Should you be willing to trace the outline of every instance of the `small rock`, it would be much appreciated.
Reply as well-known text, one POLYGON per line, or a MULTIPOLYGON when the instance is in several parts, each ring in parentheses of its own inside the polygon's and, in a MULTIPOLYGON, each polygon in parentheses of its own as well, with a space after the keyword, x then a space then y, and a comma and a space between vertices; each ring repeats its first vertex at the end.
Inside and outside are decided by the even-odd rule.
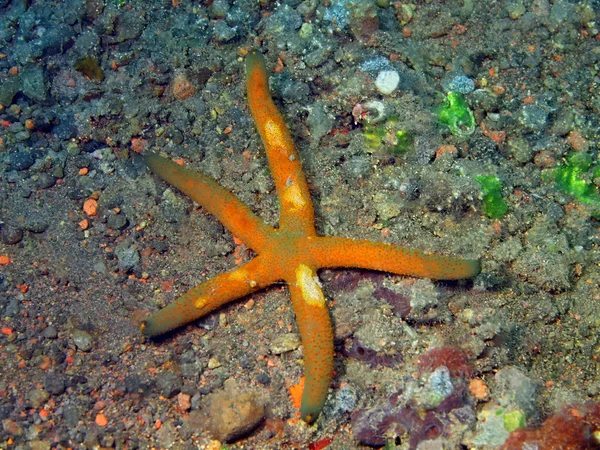
POLYGON ((38 408, 46 402, 50 396, 48 392, 43 389, 36 389, 31 391, 27 395, 27 397, 31 403, 32 408, 38 408))
POLYGON ((215 439, 230 443, 249 434, 253 430, 261 423, 265 415, 264 406, 259 403, 257 395, 253 392, 241 392, 233 379, 225 381, 225 390, 217 392, 208 396, 210 405, 206 413, 208 417, 207 427, 215 439))
POLYGON ((16 151, 18 152, 11 153, 7 156, 6 160, 10 168, 18 171, 25 170, 32 166, 34 164, 35 160, 30 152, 24 151, 16 151))
POLYGON ((115 253, 118 259, 119 268, 125 271, 131 270, 135 266, 139 263, 140 259, 139 251, 132 247, 120 246, 116 248, 115 253))
POLYGON ((170 398, 178 394, 181 390, 183 383, 182 379, 180 375, 172 371, 167 371, 158 375, 156 380, 157 384, 160 394, 167 398, 170 398))
POLYGON ((270 349, 273 354, 277 355, 288 352, 294 350, 298 348, 300 344, 300 340, 299 336, 295 333, 287 333, 283 335, 278 337, 272 341, 270 345, 270 349))
POLYGON ((5 224, 2 228, 1 234, 1 238, 4 243, 8 245, 13 245, 18 243, 22 240, 23 236, 23 232, 21 229, 8 224, 5 224))
POLYGON ((43 330, 41 334, 44 338, 49 339, 56 339, 58 335, 58 332, 56 327, 52 325, 49 325, 43 330))
POLYGON ((107 222, 108 227, 113 229, 115 230, 124 228, 127 224, 127 218, 124 214, 118 213, 120 214, 111 214, 108 219, 107 222))
POLYGON ((382 70, 378 75, 375 82, 375 86, 380 93, 384 95, 388 95, 392 93, 397 87, 399 83, 400 79, 398 72, 391 70, 382 70))
POLYGON ((217 42, 224 43, 228 42, 234 39, 237 35, 235 29, 231 28, 227 24, 224 20, 217 20, 214 26, 213 33, 214 38, 217 42))
POLYGON ((72 333, 72 338, 74 343, 78 349, 85 352, 89 351, 92 347, 93 343, 93 339, 92 335, 85 330, 75 329, 72 333))
POLYGON ((28 219, 27 218, 23 226, 26 230, 35 233, 40 233, 45 232, 49 225, 43 218, 39 217, 35 217, 28 219))
POLYGON ((39 174, 38 179, 36 183, 36 187, 39 189, 46 189, 51 187, 54 186, 54 185, 56 181, 54 177, 48 173, 44 172, 43 172, 39 174))
POLYGON ((44 383, 44 387, 46 391, 53 395, 59 395, 65 392, 66 384, 66 379, 63 374, 53 373, 49 373, 46 377, 44 383))
POLYGON ((73 404, 63 406, 63 417, 67 426, 71 428, 75 427, 78 423, 80 418, 80 414, 79 410, 77 406, 73 404))
POLYGON ((46 100, 47 94, 46 74, 43 68, 36 65, 31 64, 26 66, 23 70, 21 78, 22 80, 22 93, 33 101, 42 102, 46 100))

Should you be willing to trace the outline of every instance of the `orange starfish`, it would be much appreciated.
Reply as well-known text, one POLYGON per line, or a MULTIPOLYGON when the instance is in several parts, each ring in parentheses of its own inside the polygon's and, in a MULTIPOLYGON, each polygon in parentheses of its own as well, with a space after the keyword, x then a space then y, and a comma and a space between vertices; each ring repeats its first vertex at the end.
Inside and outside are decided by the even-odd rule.
POLYGON ((192 289, 166 307, 147 318, 140 328, 144 336, 156 336, 201 317, 225 304, 282 280, 288 285, 304 350, 305 384, 300 411, 303 419, 309 424, 317 418, 326 399, 333 372, 333 335, 331 321, 317 275, 318 269, 340 267, 370 269, 404 275, 437 279, 459 279, 472 277, 480 271, 478 261, 439 256, 380 242, 339 237, 318 237, 314 227, 314 213, 307 183, 293 141, 282 116, 271 99, 268 87, 268 79, 262 55, 253 49, 246 58, 248 102, 252 115, 264 144, 280 205, 280 218, 279 229, 267 224, 231 193, 203 174, 194 172, 156 154, 149 154, 146 158, 148 165, 153 172, 180 190, 220 220, 222 224, 256 253, 256 257, 238 268, 209 280, 192 289))

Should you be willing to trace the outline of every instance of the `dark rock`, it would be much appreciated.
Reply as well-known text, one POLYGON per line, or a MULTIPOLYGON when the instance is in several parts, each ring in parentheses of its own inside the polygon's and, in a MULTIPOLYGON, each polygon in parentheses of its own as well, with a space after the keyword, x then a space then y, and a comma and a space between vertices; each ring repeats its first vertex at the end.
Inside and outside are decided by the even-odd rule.
POLYGON ((56 327, 52 325, 49 325, 43 330, 41 334, 44 338, 49 339, 56 339, 58 335, 58 332, 56 327))
POLYGON ((180 375, 172 371, 167 371, 158 375, 156 380, 157 384, 160 394, 167 398, 170 398, 178 394, 181 390, 183 383, 182 379, 180 375))
POLYGON ((66 384, 66 377, 62 374, 53 373, 49 373, 46 377, 44 381, 44 387, 46 391, 53 395, 59 395, 65 392, 66 384))
POLYGON ((21 77, 14 76, 5 80, 0 83, 0 104, 1 104, 7 107, 11 105, 14 97, 21 89, 21 77))
POLYGON ((74 428, 78 424, 80 417, 80 413, 79 408, 75 405, 71 404, 63 406, 63 417, 67 426, 74 428))
POLYGON ((7 224, 5 224, 2 228, 1 234, 1 238, 4 243, 9 245, 13 245, 18 243, 22 240, 23 236, 23 232, 20 228, 7 224))
POLYGON ((28 65, 23 70, 21 75, 22 87, 22 93, 33 101, 42 102, 46 100, 47 98, 48 91, 46 79, 46 73, 42 67, 35 65, 28 65))
POLYGON ((35 217, 28 220, 27 219, 23 226, 26 230, 35 233, 40 233, 45 232, 49 225, 43 218, 39 217, 35 217))
POLYGON ((142 386, 142 382, 139 376, 135 374, 134 374, 125 378, 124 382, 125 386, 125 391, 128 393, 138 393, 142 386))
POLYGON ((108 219, 107 223, 108 227, 113 229, 115 230, 124 228, 127 224, 127 218, 124 214, 118 213, 120 214, 111 214, 108 219))
POLYGON ((9 168, 16 170, 26 170, 34 164, 35 160, 33 156, 29 151, 20 150, 19 151, 11 153, 6 158, 9 168))
POLYGON ((54 185, 56 181, 54 177, 48 173, 44 172, 43 172, 39 174, 38 179, 36 183, 36 187, 39 189, 46 189, 51 187, 54 186, 54 185))

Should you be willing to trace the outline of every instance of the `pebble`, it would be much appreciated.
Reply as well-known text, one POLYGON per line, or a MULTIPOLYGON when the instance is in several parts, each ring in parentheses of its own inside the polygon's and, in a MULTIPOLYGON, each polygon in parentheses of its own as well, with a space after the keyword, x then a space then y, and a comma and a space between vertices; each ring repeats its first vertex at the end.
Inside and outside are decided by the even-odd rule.
POLYGON ((46 189, 51 187, 54 186, 54 185, 56 181, 54 177, 48 173, 44 172, 43 172, 39 174, 36 184, 37 189, 46 189))
POLYGON ((42 389, 35 389, 27 393, 27 397, 31 403, 32 408, 38 408, 44 404, 48 400, 50 396, 46 390, 42 389))
POLYGON ((229 379, 225 383, 224 390, 209 395, 207 399, 210 405, 206 412, 208 416, 208 421, 207 426, 213 437, 221 441, 229 443, 247 435, 261 423, 265 416, 264 406, 259 402, 258 397, 254 392, 240 392, 239 388, 234 380, 229 379))
POLYGON ((1 234, 1 238, 4 243, 8 245, 13 245, 18 243, 22 240, 23 236, 23 232, 20 228, 7 224, 5 224, 2 228, 1 234))
POLYGON ((270 344, 270 349, 273 354, 276 355, 282 354, 296 349, 300 346, 300 340, 299 336, 295 333, 287 333, 274 339, 270 344))
POLYGON ((74 343, 78 349, 85 352, 89 351, 92 347, 93 343, 93 339, 92 335, 85 330, 75 329, 72 333, 72 338, 74 343))
POLYGON ((108 219, 107 222, 108 227, 113 229, 115 230, 124 228, 127 224, 127 218, 124 214, 118 213, 120 214, 111 214, 108 219))
POLYGON ((26 230, 35 233, 42 233, 48 228, 49 224, 43 218, 39 217, 34 217, 30 219, 26 219, 26 221, 23 225, 26 230))
POLYGON ((475 87, 474 81, 470 78, 466 76, 462 75, 457 75, 450 81, 449 86, 449 90, 458 92, 462 94, 468 94, 474 91, 475 87))
POLYGON ((377 89, 380 93, 384 95, 388 95, 392 93, 397 87, 399 83, 400 79, 398 72, 391 70, 382 70, 378 75, 375 81, 375 85, 377 89))
POLYGON ((157 387, 161 395, 167 398, 171 398, 178 394, 181 390, 183 383, 182 377, 178 374, 172 371, 165 371, 158 375, 156 379, 157 387))
POLYGON ((20 171, 25 170, 32 166, 34 164, 35 160, 30 152, 24 151, 16 151, 18 152, 11 153, 6 157, 6 161, 11 169, 20 171))
POLYGON ((57 338, 58 334, 57 328, 53 325, 49 325, 43 330, 41 334, 44 338, 49 339, 53 339, 57 338))
POLYGON ((120 246, 115 249, 115 255, 117 256, 119 268, 122 270, 126 271, 130 270, 139 263, 140 259, 139 253, 136 248, 131 247, 120 246))
POLYGON ((44 387, 47 392, 53 395, 59 395, 65 392, 66 386, 66 378, 63 374, 53 373, 49 373, 46 377, 44 381, 44 387))
POLYGON ((79 410, 77 406, 73 404, 68 404, 63 406, 63 417, 65 421, 66 425, 72 428, 76 426, 80 419, 80 414, 79 410))

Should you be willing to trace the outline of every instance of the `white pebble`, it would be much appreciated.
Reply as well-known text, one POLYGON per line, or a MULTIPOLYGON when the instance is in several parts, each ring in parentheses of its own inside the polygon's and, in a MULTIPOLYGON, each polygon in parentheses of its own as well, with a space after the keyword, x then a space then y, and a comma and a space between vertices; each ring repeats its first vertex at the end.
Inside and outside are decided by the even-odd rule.
POLYGON ((399 75, 396 71, 390 70, 385 70, 380 72, 379 73, 375 82, 375 86, 380 93, 384 95, 388 95, 392 93, 397 87, 400 79, 399 75))

